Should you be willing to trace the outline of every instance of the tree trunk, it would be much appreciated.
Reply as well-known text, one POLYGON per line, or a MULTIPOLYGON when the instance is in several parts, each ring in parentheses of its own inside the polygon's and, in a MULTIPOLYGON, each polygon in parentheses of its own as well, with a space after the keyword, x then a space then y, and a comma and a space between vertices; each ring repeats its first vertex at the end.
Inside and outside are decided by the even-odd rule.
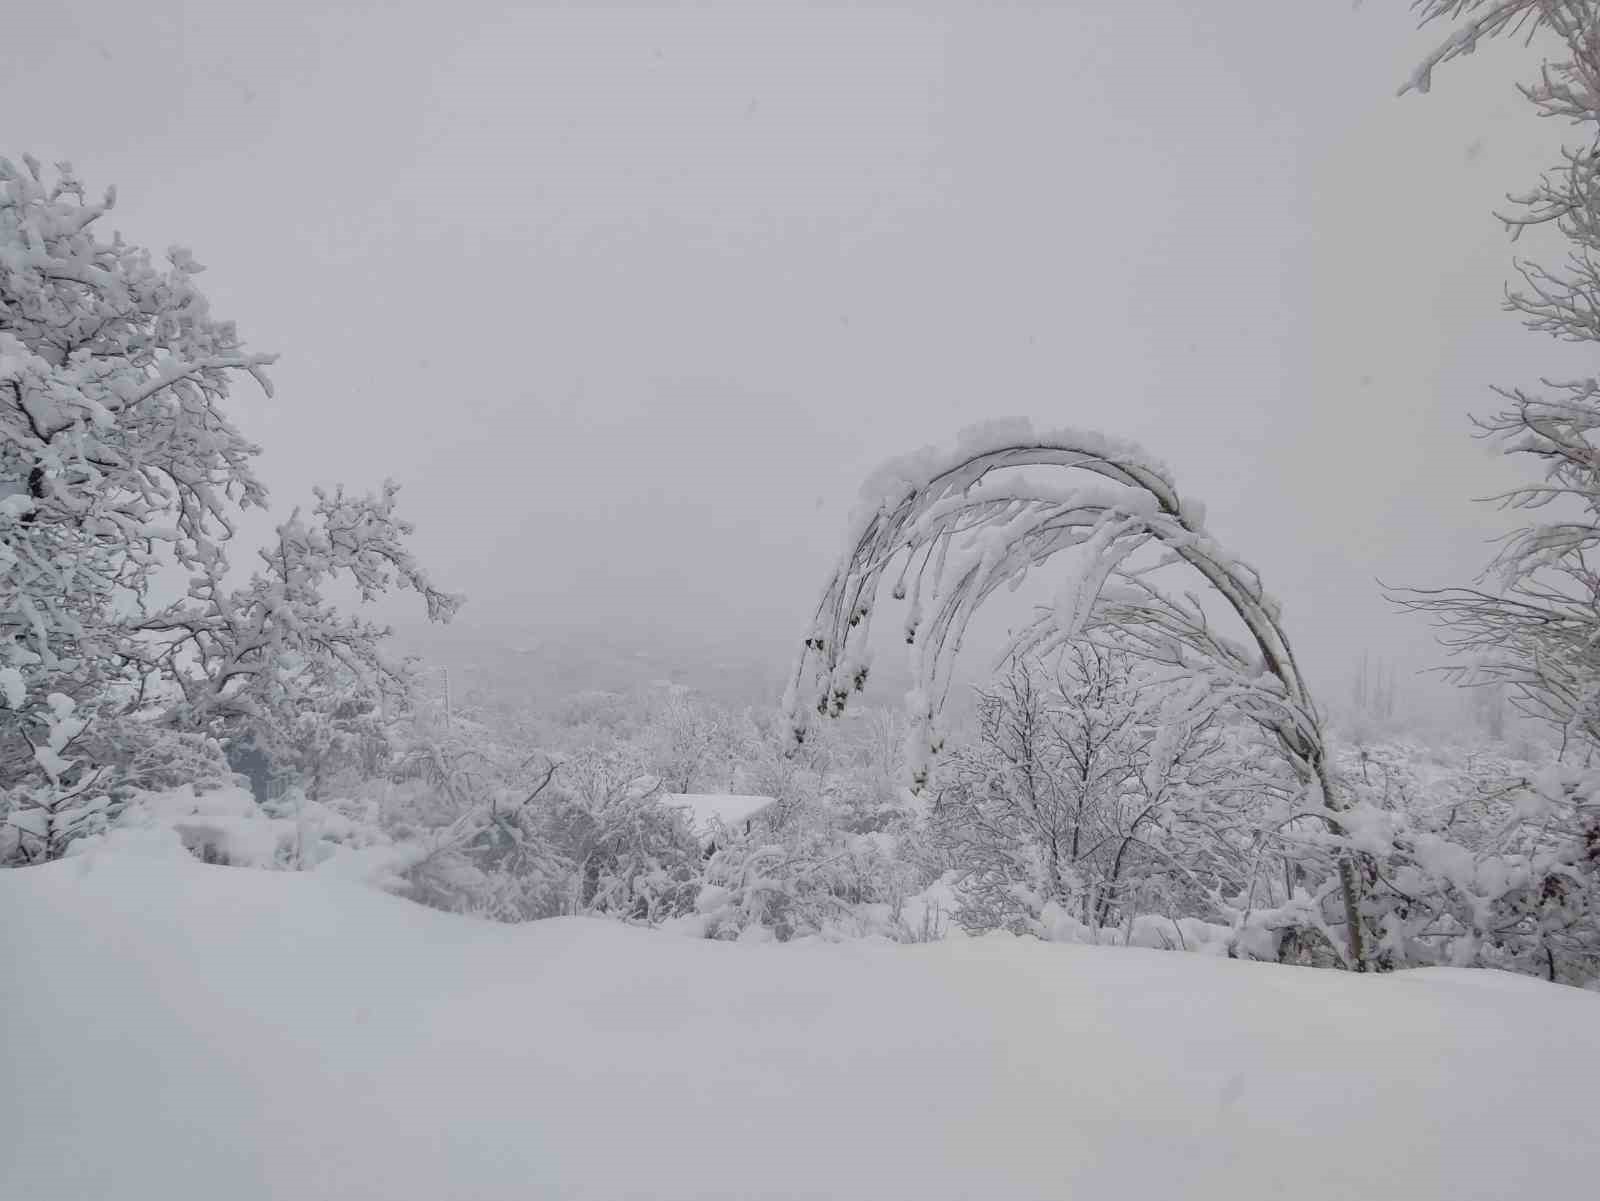
MULTIPOLYGON (((1346 946, 1351 970, 1362 972, 1367 970, 1363 933, 1360 922, 1359 897, 1353 852, 1344 849, 1339 856, 1338 871, 1346 923, 1346 946)), ((1312 765, 1323 794, 1324 807, 1333 812, 1339 812, 1339 807, 1320 747, 1312 765)), ((1342 835, 1345 829, 1335 821, 1331 823, 1336 832, 1342 835)))

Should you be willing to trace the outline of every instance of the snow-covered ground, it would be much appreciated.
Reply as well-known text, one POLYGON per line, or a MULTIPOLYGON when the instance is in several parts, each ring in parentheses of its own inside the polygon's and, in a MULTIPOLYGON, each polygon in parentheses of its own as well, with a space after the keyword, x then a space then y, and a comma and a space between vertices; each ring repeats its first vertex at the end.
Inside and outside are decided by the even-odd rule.
POLYGON ((578 918, 510 928, 445 916, 325 875, 266 872, 106 853, 0 874, 0 1012, 4 1021, 0 1196, 22 1199, 312 1199, 745 1198, 978 1199, 1147 1198, 1446 1199, 1593 1196, 1600 1163, 1600 997, 1509 975, 1433 970, 1370 978, 1135 949, 1048 945, 1005 936, 924 946, 712 944, 578 918))

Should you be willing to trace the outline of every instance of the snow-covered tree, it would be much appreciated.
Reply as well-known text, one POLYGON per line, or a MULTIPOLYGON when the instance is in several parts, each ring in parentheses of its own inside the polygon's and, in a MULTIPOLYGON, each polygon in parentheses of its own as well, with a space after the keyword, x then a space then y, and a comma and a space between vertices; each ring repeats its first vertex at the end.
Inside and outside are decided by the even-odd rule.
POLYGON ((99 236, 115 194, 93 204, 69 166, 50 173, 30 158, 18 165, 0 158, 0 639, 7 733, 15 737, 42 726, 52 692, 67 695, 85 709, 113 682, 128 678, 113 611, 149 595, 154 574, 170 562, 193 572, 214 569, 239 509, 265 504, 265 491, 250 467, 257 450, 234 426, 222 408, 234 381, 248 374, 265 388, 267 356, 247 353, 232 324, 213 318, 194 280, 202 267, 182 249, 171 250, 165 267, 119 236, 99 236))
MULTIPOLYGON (((1226 844, 1215 835, 1240 832, 1234 809, 1258 796, 1266 784, 1218 710, 1171 692, 1169 682, 1122 653, 1080 643, 1064 648, 1047 663, 1024 657, 980 695, 977 739, 950 754, 936 771, 932 817, 937 839, 961 883, 963 925, 981 929, 1000 927, 1043 932, 1048 909, 1092 928, 1119 922, 1139 905, 1182 898, 1194 911, 1189 879, 1204 877, 1213 889, 1220 887, 1214 855, 1195 852, 1192 836, 1200 827, 1211 826, 1210 852, 1226 844)), ((1234 840, 1227 885, 1239 892, 1249 835, 1234 840)))
POLYGON ((230 583, 228 549, 240 511, 266 504, 266 492, 251 464, 258 452, 224 411, 232 385, 248 375, 265 389, 267 356, 247 352, 232 323, 214 318, 195 280, 202 268, 186 250, 174 248, 164 264, 105 228, 115 193, 93 203, 69 165, 51 172, 27 157, 20 166, 0 158, 0 790, 27 789, 77 798, 81 775, 113 790, 137 786, 126 773, 195 754, 215 765, 218 741, 246 733, 320 762, 404 687, 405 670, 383 658, 383 629, 336 611, 321 591, 333 579, 352 581, 364 600, 397 585, 423 594, 431 619, 448 619, 458 601, 434 588, 402 545, 410 527, 395 517, 393 484, 377 498, 319 494, 311 520, 285 522, 259 573, 241 587, 230 583), (72 703, 75 760, 55 778, 41 779, 39 754, 60 726, 58 697, 72 703), (163 605, 161 573, 190 577, 187 597, 163 605))
MULTIPOLYGON (((1081 431, 1037 431, 1025 420, 996 422, 967 432, 953 451, 927 450, 889 463, 867 482, 838 567, 826 586, 785 699, 796 743, 804 743, 817 715, 836 717, 867 680, 870 630, 884 578, 894 578, 893 596, 909 601, 903 631, 915 685, 907 701, 916 725, 906 756, 914 784, 926 785, 932 759, 945 745, 940 716, 963 638, 976 608, 1003 586, 1016 587, 1033 569, 1061 555, 1072 569, 1058 597, 1013 639, 1006 654, 1047 653, 1073 641, 1094 643, 1162 665, 1185 690, 1196 689, 1266 730, 1306 791, 1307 811, 1337 833, 1342 803, 1329 773, 1322 721, 1297 664, 1278 611, 1254 570, 1221 547, 1204 527, 1203 507, 1180 496, 1169 472, 1135 446, 1081 431), (1242 639, 1220 631, 1194 589, 1195 582, 1242 626, 1242 639), (1187 569, 1188 585, 1174 588, 1163 575, 1187 569)), ((1345 961, 1354 968, 1365 965, 1357 876, 1349 855, 1338 855, 1331 892, 1345 961)))
MULTIPOLYGON (((1466 661, 1455 675, 1465 684, 1506 687, 1516 706, 1590 748, 1600 742, 1600 578, 1592 561, 1600 541, 1600 382, 1587 375, 1544 379, 1538 387, 1496 387, 1502 408, 1476 420, 1482 434, 1538 472, 1538 478, 1497 498, 1528 519, 1505 542, 1476 587, 1404 592, 1397 599, 1408 608, 1436 618, 1444 645, 1466 661)), ((1471 52, 1483 40, 1503 35, 1525 36, 1548 51, 1534 80, 1519 89, 1536 113, 1570 126, 1575 136, 1552 167, 1498 214, 1514 238, 1533 229, 1564 245, 1565 257, 1553 264, 1517 258, 1520 285, 1507 290, 1504 307, 1536 331, 1578 345, 1600 343, 1600 5, 1594 0, 1415 0, 1424 23, 1455 21, 1455 29, 1425 58, 1403 90, 1428 91, 1435 68, 1471 52)))
POLYGON ((34 758, 43 781, 33 786, 14 789, 8 799, 7 827, 16 844, 7 850, 20 853, 25 862, 58 858, 73 839, 103 828, 111 800, 101 789, 104 771, 88 769, 71 752, 87 723, 75 714, 76 703, 62 693, 54 693, 48 699, 50 708, 45 735, 34 747, 34 758))
POLYGON ((727 786, 733 735, 727 715, 714 706, 689 695, 688 690, 673 685, 647 705, 640 740, 649 773, 659 778, 664 791, 671 793, 693 793, 727 786))
POLYGON ((258 551, 262 567, 242 586, 229 588, 218 563, 192 580, 186 597, 149 614, 125 620, 122 630, 129 660, 176 683, 181 694, 167 708, 163 719, 174 727, 207 731, 219 737, 247 735, 298 769, 315 798, 318 781, 341 757, 360 756, 364 745, 383 738, 383 711, 404 709, 414 686, 410 665, 384 653, 387 629, 337 609, 323 594, 330 582, 351 582, 365 601, 397 587, 416 591, 424 599, 430 619, 449 620, 460 600, 435 588, 404 544, 412 528, 394 515, 397 486, 389 482, 380 496, 353 497, 319 491, 310 523, 297 514, 278 527, 276 542, 258 551))
MULTIPOLYGON (((1402 592, 1399 603, 1436 620, 1444 646, 1464 661, 1455 674, 1460 683, 1506 691, 1518 710, 1557 729, 1567 758, 1586 763, 1600 747, 1600 575, 1593 560, 1600 541, 1600 379, 1568 370, 1533 387, 1495 387, 1501 408, 1476 420, 1482 433, 1538 476, 1497 499, 1526 520, 1508 537, 1476 586, 1402 592)), ((1403 90, 1428 91, 1435 68, 1470 53, 1482 40, 1502 35, 1524 36, 1546 51, 1535 78, 1519 89, 1535 113, 1566 125, 1574 135, 1549 170, 1497 214, 1515 239, 1530 231, 1566 252, 1556 261, 1514 260, 1521 281, 1506 292, 1504 306, 1533 330, 1581 347, 1600 343, 1600 4, 1593 0, 1416 0, 1423 22, 1455 22, 1455 29, 1425 58, 1403 90)), ((1508 816, 1487 845, 1461 847, 1433 829, 1395 837, 1411 883, 1446 881, 1420 906, 1433 916, 1431 933, 1469 931, 1478 944, 1534 927, 1555 974, 1552 926, 1583 931, 1600 902, 1594 893, 1600 821, 1590 781, 1571 781, 1526 792, 1539 823, 1508 816)), ((1392 928, 1411 928, 1391 913, 1392 928)))

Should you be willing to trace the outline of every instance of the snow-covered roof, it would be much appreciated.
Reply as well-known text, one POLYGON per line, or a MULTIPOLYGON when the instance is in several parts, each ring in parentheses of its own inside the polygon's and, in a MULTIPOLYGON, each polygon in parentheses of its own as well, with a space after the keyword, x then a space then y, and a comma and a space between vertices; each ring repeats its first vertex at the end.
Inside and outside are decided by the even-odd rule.
POLYGON ((701 836, 711 835, 719 825, 734 828, 756 816, 775 803, 774 798, 755 795, 709 794, 669 794, 662 797, 664 804, 684 809, 695 832, 701 836))

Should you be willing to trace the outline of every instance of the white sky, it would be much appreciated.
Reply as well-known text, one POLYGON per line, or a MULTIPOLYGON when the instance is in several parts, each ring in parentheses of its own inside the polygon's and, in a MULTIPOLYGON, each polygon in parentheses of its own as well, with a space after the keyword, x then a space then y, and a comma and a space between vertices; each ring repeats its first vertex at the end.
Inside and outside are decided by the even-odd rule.
POLYGON ((1139 439, 1207 503, 1214 533, 1261 569, 1314 676, 1339 689, 1363 650, 1414 666, 1436 658, 1424 626, 1388 612, 1373 582, 1464 583, 1481 567, 1501 519, 1468 501, 1514 478, 1471 438, 1466 414, 1489 406, 1486 386, 1552 372, 1552 347, 1497 310, 1511 249, 1488 210, 1534 176, 1560 132, 1527 114, 1511 87, 1528 54, 1499 46, 1439 75, 1433 96, 1393 98, 1425 46, 1403 2, 1253 0, 934 5, 610 5, 84 2, 35 6, 0 37, 0 97, 9 153, 72 159, 91 186, 119 185, 118 227, 136 242, 194 248, 217 313, 235 318, 255 349, 281 351, 275 399, 240 391, 236 416, 267 451, 259 467, 285 510, 320 480, 368 487, 393 474, 434 574, 472 598, 459 621, 473 628, 618 623, 633 637, 673 633, 787 647, 799 634, 833 558, 860 480, 880 459, 1013 412, 1139 439))

